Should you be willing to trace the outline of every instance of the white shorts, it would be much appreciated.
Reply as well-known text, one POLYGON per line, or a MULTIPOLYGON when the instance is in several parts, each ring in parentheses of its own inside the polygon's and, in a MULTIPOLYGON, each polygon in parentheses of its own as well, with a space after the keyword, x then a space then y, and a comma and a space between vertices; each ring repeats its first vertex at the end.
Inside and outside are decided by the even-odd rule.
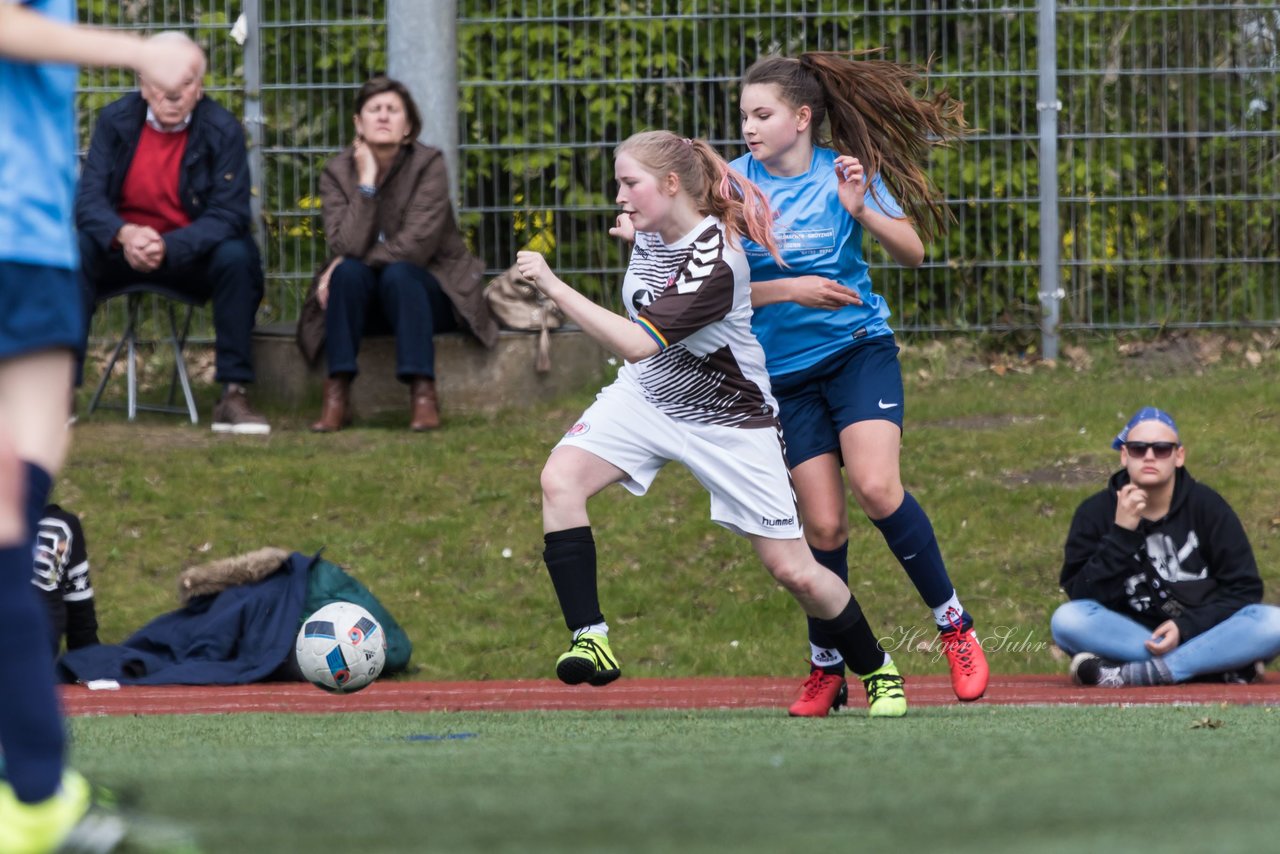
POLYGON ((673 460, 684 464, 711 495, 710 519, 736 533, 776 539, 798 539, 802 534, 794 488, 784 459, 781 429, 728 427, 675 419, 659 411, 626 381, 618 381, 606 387, 557 445, 581 448, 621 469, 629 476, 620 483, 635 495, 644 495, 663 466, 673 460))

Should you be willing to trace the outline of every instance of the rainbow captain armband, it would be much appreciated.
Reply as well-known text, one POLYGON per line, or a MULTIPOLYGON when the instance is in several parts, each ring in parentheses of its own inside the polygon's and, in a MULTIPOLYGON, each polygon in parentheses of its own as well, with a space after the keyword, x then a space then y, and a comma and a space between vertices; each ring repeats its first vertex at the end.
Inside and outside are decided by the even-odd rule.
POLYGON ((663 334, 647 319, 643 317, 637 317, 636 322, 658 345, 661 350, 665 350, 669 345, 669 343, 663 334))

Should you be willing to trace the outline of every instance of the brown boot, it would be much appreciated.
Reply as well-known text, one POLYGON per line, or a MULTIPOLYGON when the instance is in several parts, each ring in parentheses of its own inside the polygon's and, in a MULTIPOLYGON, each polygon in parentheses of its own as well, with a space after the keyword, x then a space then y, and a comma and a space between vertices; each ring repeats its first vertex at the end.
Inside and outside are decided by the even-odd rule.
POLYGON ((322 412, 319 420, 310 425, 311 432, 323 433, 336 432, 350 423, 349 404, 350 378, 345 376, 336 376, 325 379, 323 391, 322 412))
POLYGON ((412 380, 410 387, 411 401, 411 417, 410 430, 418 432, 439 428, 440 422, 435 381, 428 378, 419 377, 412 380))

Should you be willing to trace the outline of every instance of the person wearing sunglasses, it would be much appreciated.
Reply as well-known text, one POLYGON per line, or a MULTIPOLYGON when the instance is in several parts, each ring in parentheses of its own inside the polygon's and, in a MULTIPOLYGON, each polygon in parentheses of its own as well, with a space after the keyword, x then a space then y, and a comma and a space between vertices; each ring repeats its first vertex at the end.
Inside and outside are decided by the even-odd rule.
POLYGON ((1107 488, 1088 498, 1076 511, 1067 538, 1060 585, 1071 600, 1057 609, 1050 620, 1054 642, 1072 657, 1071 674, 1075 684, 1117 687, 1169 684, 1193 680, 1251 682, 1260 675, 1262 663, 1280 654, 1280 608, 1261 604, 1263 585, 1248 538, 1236 513, 1216 491, 1194 480, 1185 467, 1186 454, 1173 416, 1155 407, 1144 407, 1133 416, 1111 444, 1120 454, 1121 469, 1112 475, 1107 488))

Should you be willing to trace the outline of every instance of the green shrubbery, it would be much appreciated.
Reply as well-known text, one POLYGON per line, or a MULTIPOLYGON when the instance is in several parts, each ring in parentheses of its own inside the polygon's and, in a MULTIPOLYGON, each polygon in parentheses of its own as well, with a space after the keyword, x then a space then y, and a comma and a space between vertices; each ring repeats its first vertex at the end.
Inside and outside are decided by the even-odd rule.
MULTIPOLYGON (((947 86, 965 101, 974 139, 958 149, 938 152, 931 170, 957 218, 948 236, 932 244, 924 271, 878 270, 877 279, 903 329, 1034 328, 1040 315, 1036 11, 1032 3, 993 12, 943 0, 916 11, 848 10, 847 3, 774 4, 761 0, 543 0, 459 0, 459 52, 462 220, 475 248, 495 270, 511 262, 516 249, 533 241, 581 288, 605 303, 614 300, 621 250, 605 233, 614 216, 611 147, 636 130, 657 126, 711 139, 730 156, 739 153, 735 80, 751 61, 768 51, 853 50, 884 46, 890 59, 932 65, 932 86, 947 86)), ((1275 44, 1279 22, 1257 10, 1187 7, 1186 11, 1060 9, 1056 50, 1061 108, 1058 170, 1066 324, 1121 325, 1274 321, 1279 316, 1277 203, 1280 192, 1280 81, 1275 44)), ((263 55, 268 263, 279 288, 268 314, 291 320, 300 290, 324 251, 311 200, 319 168, 349 137, 352 94, 369 74, 387 68, 385 0, 350 4, 327 0, 264 3, 263 55)), ((194 27, 211 55, 209 87, 234 110, 243 107, 244 60, 223 13, 188 4, 81 0, 85 18, 113 24, 194 27)), ((116 71, 86 76, 89 113, 129 81, 116 71)))

